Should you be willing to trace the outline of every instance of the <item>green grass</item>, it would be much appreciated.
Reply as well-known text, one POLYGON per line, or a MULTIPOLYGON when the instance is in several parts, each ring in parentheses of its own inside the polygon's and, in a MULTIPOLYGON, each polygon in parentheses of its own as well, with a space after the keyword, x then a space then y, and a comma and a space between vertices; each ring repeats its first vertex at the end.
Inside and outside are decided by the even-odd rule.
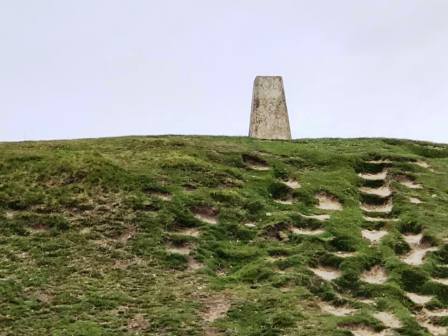
MULTIPOLYGON (((448 237, 448 146, 429 143, 387 139, 324 139, 289 142, 230 137, 165 137, 132 137, 86 140, 10 143, 0 144, 0 335, 262 335, 339 336, 352 334, 344 326, 365 325, 379 331, 385 327, 371 315, 377 311, 391 311, 403 322, 396 335, 430 335, 413 317, 421 309, 404 296, 405 291, 435 296, 427 308, 448 308, 448 287, 430 280, 448 276, 448 247, 443 239, 448 237), (385 224, 365 222, 358 203, 364 199, 357 189, 363 184, 357 172, 378 172, 385 167, 366 163, 372 159, 389 159, 390 176, 405 174, 423 185, 423 189, 409 189, 392 180, 394 209, 390 216, 401 220, 385 224), (421 267, 401 263, 400 256, 410 250, 401 234, 421 232, 439 250, 429 254, 421 267), (390 277, 384 285, 373 285, 360 281, 361 272, 377 264, 384 266, 390 277), (329 212, 316 209, 315 196, 319 191, 334 195, 343 205, 343 211, 329 212), (324 314, 317 305, 318 300, 337 305, 349 305, 359 310, 352 316, 338 317, 324 314), (309 270, 318 264, 341 269, 342 276, 333 282, 322 281, 309 270), (361 237, 361 229, 379 229, 390 232, 378 246, 371 246, 361 237), (207 310, 217 302, 224 302, 231 307, 213 322, 207 322, 207 310), (294 235, 287 229, 294 227, 325 229, 325 233, 318 236, 294 235), (218 224, 208 224, 194 216, 195 210, 217 216, 218 224), (326 222, 303 218, 300 214, 332 213, 326 222), (191 248, 191 257, 167 252, 168 246, 191 248), (289 178, 299 180, 301 188, 292 190, 279 181, 289 178), (337 251, 357 251, 356 257, 344 259, 333 255, 337 251), (267 165, 271 170, 263 171, 249 169, 248 163, 267 165), (200 237, 182 235, 184 229, 198 229, 200 237), (295 198, 292 205, 278 204, 274 199, 295 198), (193 271, 188 267, 193 258, 203 267, 193 271), (426 161, 434 171, 415 165, 416 160, 426 161), (359 298, 375 299, 376 305, 360 304, 359 298), (416 206, 408 201, 411 195, 424 202, 416 206), (159 194, 171 196, 166 201, 159 194)), ((433 323, 448 325, 448 318, 440 318, 433 323)), ((378 203, 371 197, 365 201, 378 203)))

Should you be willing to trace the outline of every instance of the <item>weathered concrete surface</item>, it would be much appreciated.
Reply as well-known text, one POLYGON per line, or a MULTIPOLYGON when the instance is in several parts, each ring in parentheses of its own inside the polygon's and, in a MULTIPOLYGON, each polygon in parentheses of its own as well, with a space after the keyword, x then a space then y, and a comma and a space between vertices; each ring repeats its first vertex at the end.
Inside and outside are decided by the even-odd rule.
POLYGON ((290 140, 291 136, 288 113, 286 103, 282 77, 278 76, 256 76, 254 83, 252 105, 249 135, 251 137, 265 139, 281 139, 290 140))

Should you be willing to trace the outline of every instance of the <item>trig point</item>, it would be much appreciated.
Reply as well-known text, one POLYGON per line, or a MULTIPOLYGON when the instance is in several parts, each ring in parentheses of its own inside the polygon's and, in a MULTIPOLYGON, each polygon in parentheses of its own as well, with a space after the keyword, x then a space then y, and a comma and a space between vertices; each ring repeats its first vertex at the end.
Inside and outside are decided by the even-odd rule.
POLYGON ((276 139, 291 140, 291 135, 289 121, 284 90, 282 77, 278 76, 256 76, 254 83, 249 134, 250 137, 265 139, 276 139))

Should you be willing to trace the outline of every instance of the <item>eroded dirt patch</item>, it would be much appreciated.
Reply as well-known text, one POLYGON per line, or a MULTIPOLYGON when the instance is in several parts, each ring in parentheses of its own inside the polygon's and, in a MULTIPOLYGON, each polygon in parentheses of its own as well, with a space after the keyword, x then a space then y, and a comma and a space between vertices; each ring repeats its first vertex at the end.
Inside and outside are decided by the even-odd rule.
POLYGON ((311 271, 316 275, 322 279, 327 281, 331 281, 336 279, 340 277, 342 273, 338 270, 336 268, 319 266, 321 267, 314 268, 310 268, 311 271))
POLYGON ((383 204, 369 204, 365 203, 361 204, 360 208, 364 211, 366 212, 383 213, 389 213, 392 211, 393 207, 392 200, 389 200, 389 201, 383 204))
POLYGON ((157 192, 153 192, 152 194, 151 192, 151 196, 155 197, 164 201, 171 201, 172 199, 172 195, 168 193, 157 192))
POLYGON ((393 218, 375 217, 363 216, 364 220, 368 222, 395 222, 399 221, 399 219, 393 218))
POLYGON ((196 207, 192 209, 195 218, 203 222, 214 225, 218 223, 218 217, 219 211, 215 208, 213 207, 201 206, 200 207, 196 207))
POLYGON ((384 186, 377 188, 363 187, 359 188, 359 191, 364 194, 377 196, 382 198, 386 198, 392 195, 392 191, 389 186, 384 186))
POLYGON ((333 252, 333 255, 337 256, 341 258, 349 258, 354 256, 357 255, 357 252, 350 252, 336 251, 338 252, 333 252))
POLYGON ((384 284, 387 280, 387 274, 384 268, 378 265, 377 265, 366 271, 361 274, 361 280, 367 283, 374 284, 384 284))
POLYGON ((395 178, 397 182, 398 182, 404 186, 405 186, 411 189, 422 189, 422 185, 413 180, 409 177, 405 175, 397 175, 395 178))
POLYGON ((382 322, 386 327, 395 329, 397 328, 401 328, 402 324, 401 321, 392 314, 387 312, 379 312, 372 315, 378 320, 382 322))
POLYGON ((215 297, 211 297, 207 299, 204 303, 205 309, 202 315, 203 320, 208 323, 212 323, 218 319, 223 318, 227 313, 231 306, 230 300, 223 296, 217 296, 215 297))
POLYGON ((421 311, 416 317, 416 319, 419 325, 428 330, 431 334, 431 335, 438 336, 443 336, 447 334, 448 330, 446 327, 435 325, 432 320, 431 317, 426 314, 425 311, 421 311))
POLYGON ((363 238, 367 239, 368 240, 373 244, 378 244, 382 238, 388 234, 388 232, 383 230, 362 230, 361 233, 363 238))
POLYGON ((261 171, 265 171, 270 170, 270 168, 266 161, 256 156, 245 154, 247 155, 243 155, 243 161, 247 167, 253 170, 261 171))
POLYGON ((200 236, 201 232, 198 228, 182 228, 184 229, 180 229, 174 232, 177 234, 183 235, 185 236, 194 237, 196 238, 200 236))
POLYGON ((414 197, 410 197, 409 199, 410 203, 415 204, 419 204, 424 203, 418 198, 414 197))
POLYGON ((382 172, 376 174, 364 173, 359 173, 358 176, 363 179, 373 181, 381 180, 385 180, 387 177, 388 172, 387 170, 383 170, 382 172))
POLYGON ((326 221, 331 218, 331 216, 327 214, 326 214, 308 215, 300 214, 302 217, 310 219, 315 219, 321 221, 326 221))
POLYGON ((423 234, 404 234, 403 237, 405 241, 409 244, 411 248, 410 252, 400 259, 405 263, 413 266, 417 266, 422 265, 427 253, 432 252, 438 250, 438 248, 430 246, 422 242, 423 234))
POLYGON ((334 306, 325 302, 319 302, 318 305, 321 310, 325 313, 336 316, 347 316, 352 315, 355 311, 356 313, 356 309, 351 308, 343 306, 334 306))
POLYGON ((407 292, 405 295, 414 303, 420 305, 424 305, 430 301, 432 300, 433 296, 427 295, 420 295, 415 293, 407 292))
POLYGON ((326 232, 322 229, 312 229, 302 228, 292 227, 291 230, 292 233, 300 235, 309 235, 311 236, 320 235, 326 232))
POLYGON ((301 184, 297 181, 293 179, 289 179, 285 181, 282 181, 282 183, 283 183, 287 186, 292 189, 297 189, 301 188, 301 184))
POLYGON ((175 246, 177 245, 168 244, 166 247, 166 251, 169 253, 182 255, 187 256, 191 253, 191 247, 187 245, 183 245, 175 246))
POLYGON ((321 193, 316 194, 315 198, 317 199, 319 203, 318 202, 317 208, 324 210, 337 211, 339 211, 343 209, 342 205, 338 199, 334 196, 324 192, 319 192, 321 193))
POLYGON ((356 336, 387 336, 392 335, 391 331, 386 329, 380 332, 376 332, 373 328, 367 326, 355 325, 354 326, 350 326, 344 327, 349 330, 350 330, 353 335, 356 336))
POLYGON ((133 318, 128 321, 128 327, 127 325, 128 330, 135 331, 143 331, 149 327, 149 323, 145 318, 143 314, 136 314, 133 318))

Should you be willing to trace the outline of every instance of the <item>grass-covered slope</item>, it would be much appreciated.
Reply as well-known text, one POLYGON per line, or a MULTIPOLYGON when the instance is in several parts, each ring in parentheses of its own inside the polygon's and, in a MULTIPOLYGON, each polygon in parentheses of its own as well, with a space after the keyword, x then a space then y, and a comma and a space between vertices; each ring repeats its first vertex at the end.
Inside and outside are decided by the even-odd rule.
POLYGON ((444 335, 448 319, 448 146, 384 139, 280 141, 262 141, 243 138, 206 137, 130 137, 110 139, 0 144, 0 335, 340 335, 444 335))

